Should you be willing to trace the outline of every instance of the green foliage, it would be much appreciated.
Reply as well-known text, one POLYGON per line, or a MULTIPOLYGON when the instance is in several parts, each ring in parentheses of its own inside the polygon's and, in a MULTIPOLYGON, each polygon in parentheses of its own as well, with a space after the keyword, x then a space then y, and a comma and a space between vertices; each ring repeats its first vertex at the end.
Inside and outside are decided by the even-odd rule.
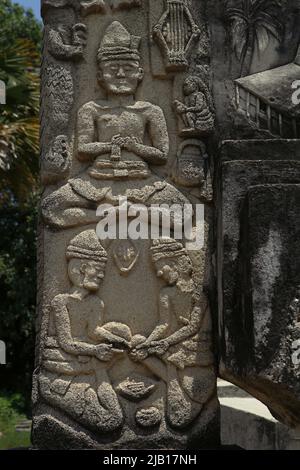
POLYGON ((30 443, 30 433, 26 432, 16 432, 15 427, 16 425, 26 418, 24 411, 24 402, 23 397, 19 394, 10 394, 2 392, 0 394, 0 449, 6 449, 22 447, 28 447, 30 443))
POLYGON ((13 43, 15 40, 24 39, 30 40, 36 47, 38 49, 40 48, 42 35, 41 30, 41 25, 34 16, 32 10, 28 10, 10 0, 1 0, 0 5, 1 29, 2 37, 6 39, 6 44, 13 43))
POLYGON ((39 119, 39 67, 40 59, 38 51, 41 38, 41 26, 32 13, 25 10, 18 5, 12 4, 11 0, 6 0, 0 4, 1 24, 2 28, 0 34, 0 79, 6 84, 7 104, 1 106, 0 121, 0 192, 11 191, 16 199, 21 202, 27 198, 33 188, 37 189, 38 183, 39 119))
POLYGON ((0 288, 1 295, 0 308, 0 339, 6 342, 8 366, 1 366, 1 388, 23 392, 27 404, 30 404, 31 377, 33 366, 35 306, 36 302, 36 214, 38 186, 39 98, 39 51, 41 40, 41 26, 32 13, 8 0, 1 0, 0 5, 1 26, 0 37, 0 79, 5 82, 7 89, 7 105, 1 105, 0 120, 0 288))
MULTIPOLYGON (((41 25, 34 17, 32 12, 24 10, 21 6, 13 4, 10 0, 1 0, 0 5, 1 26, 0 37, 0 77, 7 85, 7 104, 0 107, 0 278, 0 339, 6 342, 7 350, 7 366, 1 366, 1 389, 22 392, 28 407, 30 403, 31 377, 33 366, 34 344, 34 327, 36 296, 36 230, 38 181, 39 125, 39 51, 41 39, 41 25)), ((14 430, 10 430, 5 438, 9 440, 14 436, 14 430)), ((4 445, 0 439, 0 446, 4 445)))
POLYGON ((20 207, 9 198, 5 203, 2 199, 2 206, 0 212, 0 290, 1 294, 0 313, 0 339, 6 342, 7 352, 7 366, 1 366, 1 386, 11 390, 18 390, 23 392, 29 401, 31 385, 31 376, 33 368, 34 344, 34 326, 36 295, 36 242, 37 196, 33 196, 20 207))

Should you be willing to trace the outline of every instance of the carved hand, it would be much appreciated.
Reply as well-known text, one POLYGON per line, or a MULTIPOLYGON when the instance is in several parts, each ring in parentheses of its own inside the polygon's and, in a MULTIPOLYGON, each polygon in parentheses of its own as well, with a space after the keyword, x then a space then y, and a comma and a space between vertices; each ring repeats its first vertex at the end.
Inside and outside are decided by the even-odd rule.
MULTIPOLYGON (((117 350, 113 349, 112 346, 112 345, 103 344, 101 344, 96 346, 96 353, 95 355, 99 360, 104 362, 108 362, 112 359, 114 354, 117 350)), ((120 352, 120 350, 117 351, 120 352)))
POLYGON ((119 134, 114 136, 113 137, 111 141, 111 145, 114 146, 112 145, 118 146, 122 148, 123 147, 125 142, 125 138, 123 137, 119 134))
POLYGON ((166 353, 169 348, 169 344, 166 340, 162 340, 160 341, 154 341, 152 342, 150 348, 149 346, 148 353, 151 355, 155 355, 162 356, 166 353))
POLYGON ((129 136, 127 137, 122 137, 121 135, 117 135, 112 138, 111 144, 114 145, 118 146, 127 150, 130 151, 134 152, 140 143, 136 137, 129 136))
POLYGON ((186 110, 186 106, 184 104, 177 100, 175 100, 174 103, 176 110, 179 113, 184 113, 186 110))
POLYGON ((136 152, 137 148, 138 145, 140 144, 137 138, 133 137, 128 137, 124 139, 124 148, 129 151, 132 152, 136 152))
POLYGON ((73 41, 73 45, 78 47, 81 51, 83 54, 83 50, 86 46, 87 38, 87 26, 81 23, 77 23, 79 24, 75 24, 72 28, 73 41))
POLYGON ((135 362, 141 361, 145 360, 148 356, 149 355, 147 349, 133 349, 129 355, 131 359, 135 362))

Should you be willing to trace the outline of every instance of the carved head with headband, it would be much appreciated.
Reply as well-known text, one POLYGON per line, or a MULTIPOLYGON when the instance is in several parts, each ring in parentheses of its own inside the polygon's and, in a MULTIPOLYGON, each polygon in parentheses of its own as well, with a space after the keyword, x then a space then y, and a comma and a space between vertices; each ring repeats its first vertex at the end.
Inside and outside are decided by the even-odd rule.
POLYGON ((140 65, 141 57, 139 47, 141 38, 133 35, 118 21, 114 21, 108 27, 105 32, 99 47, 97 55, 97 60, 99 69, 98 78, 100 83, 107 92, 111 94, 125 94, 129 95, 134 94, 138 85, 143 78, 143 70, 140 65))

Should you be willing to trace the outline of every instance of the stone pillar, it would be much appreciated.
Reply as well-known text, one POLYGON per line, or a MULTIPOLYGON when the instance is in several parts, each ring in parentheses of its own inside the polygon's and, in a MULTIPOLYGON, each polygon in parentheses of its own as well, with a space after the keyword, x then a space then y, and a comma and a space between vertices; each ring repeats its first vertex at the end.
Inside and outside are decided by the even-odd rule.
POLYGON ((220 373, 223 378, 235 383, 265 403, 276 418, 289 426, 298 426, 300 419, 300 390, 299 386, 300 368, 300 300, 299 283, 300 173, 300 141, 226 141, 222 146, 219 231, 219 258, 222 267, 219 272, 219 318, 221 359, 220 364, 220 373))
POLYGON ((210 267, 211 251, 212 189, 208 154, 214 129, 215 112, 210 90, 209 39, 206 23, 205 2, 178 0, 44 0, 41 4, 45 27, 42 74, 41 149, 41 173, 44 189, 41 204, 39 251, 38 335, 33 400, 33 445, 38 449, 186 448, 217 447, 219 442, 219 407, 216 395, 216 377, 212 344, 212 326, 208 294, 212 275, 210 267), (204 244, 195 249, 186 237, 182 239, 174 232, 175 216, 171 217, 171 232, 166 236, 159 234, 151 239, 136 239, 120 236, 105 238, 99 224, 106 216, 101 210, 105 203, 115 215, 115 229, 122 227, 121 218, 137 204, 143 205, 148 216, 152 206, 175 205, 181 209, 191 203, 195 214, 204 212, 204 244))

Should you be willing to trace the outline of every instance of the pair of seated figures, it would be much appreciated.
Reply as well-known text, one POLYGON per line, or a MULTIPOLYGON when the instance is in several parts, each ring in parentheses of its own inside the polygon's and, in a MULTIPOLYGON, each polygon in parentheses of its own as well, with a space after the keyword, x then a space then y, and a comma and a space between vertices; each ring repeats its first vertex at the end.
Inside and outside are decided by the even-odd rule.
MULTIPOLYGON (((204 404, 214 392, 214 374, 209 342, 205 336, 209 334, 209 311, 206 299, 196 294, 192 262, 183 244, 171 238, 153 240, 150 251, 153 267, 163 286, 159 291, 158 300, 159 323, 148 337, 141 334, 133 335, 128 325, 116 322, 104 322, 104 304, 98 291, 104 278, 108 254, 99 240, 94 229, 82 231, 71 240, 67 249, 68 271, 71 287, 68 293, 57 295, 52 302, 50 316, 48 337, 44 348, 42 369, 39 380, 41 393, 48 402, 66 412, 81 424, 97 432, 109 432, 119 429, 124 424, 124 411, 121 406, 119 394, 138 402, 151 394, 152 386, 129 382, 116 390, 111 383, 110 370, 119 360, 129 360, 133 371, 137 365, 147 370, 147 375, 166 385, 166 418, 172 427, 181 429, 187 426, 199 415, 204 404)), ((166 163, 169 150, 169 140, 166 121, 162 109, 151 103, 135 100, 135 93, 144 76, 140 63, 139 38, 132 36, 119 22, 113 22, 106 31, 98 52, 98 78, 107 95, 107 100, 89 102, 80 108, 78 116, 78 159, 89 164, 83 173, 69 181, 44 199, 42 209, 44 220, 52 228, 67 228, 97 224, 96 207, 102 202, 118 205, 121 195, 133 203, 154 204, 184 204, 189 202, 173 185, 161 180, 150 171, 148 164, 157 165, 166 163)), ((158 424, 149 411, 148 423, 158 424)))

